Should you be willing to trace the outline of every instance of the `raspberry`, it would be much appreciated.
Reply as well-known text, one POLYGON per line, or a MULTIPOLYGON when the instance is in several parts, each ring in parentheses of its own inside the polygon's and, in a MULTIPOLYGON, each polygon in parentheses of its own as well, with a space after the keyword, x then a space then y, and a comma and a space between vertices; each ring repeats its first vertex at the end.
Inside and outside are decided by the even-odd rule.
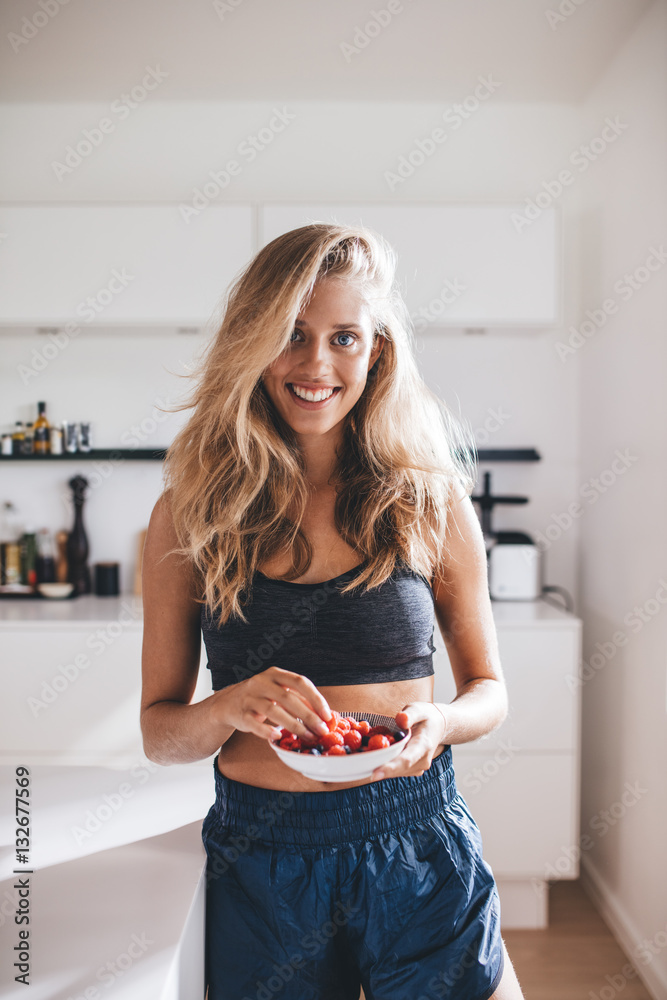
POLYGON ((389 738, 385 735, 381 734, 374 734, 369 738, 368 749, 371 750, 375 750, 387 748, 391 745, 389 738))
POLYGON ((357 753, 385 749, 407 737, 407 730, 395 730, 383 725, 371 726, 367 719, 355 720, 350 717, 344 717, 334 711, 327 724, 328 732, 320 737, 310 732, 302 737, 284 728, 280 729, 281 735, 280 739, 274 741, 281 749, 318 756, 341 756, 357 753))
POLYGON ((370 736, 377 735, 389 736, 393 735, 393 730, 386 726, 382 725, 377 725, 370 728, 370 736))
POLYGON ((332 715, 330 719, 326 723, 330 732, 335 731, 337 727, 338 721, 340 718, 339 714, 334 710, 332 710, 332 715))
POLYGON ((321 737, 318 744, 328 749, 336 745, 341 746, 343 745, 344 741, 343 735, 337 732, 329 732, 321 737))
POLYGON ((351 730, 344 735, 344 744, 352 750, 357 750, 360 748, 362 741, 362 737, 360 733, 354 730, 351 730))
POLYGON ((299 738, 293 740, 291 739, 285 738, 279 741, 279 745, 282 749, 289 750, 301 750, 301 742, 299 738))

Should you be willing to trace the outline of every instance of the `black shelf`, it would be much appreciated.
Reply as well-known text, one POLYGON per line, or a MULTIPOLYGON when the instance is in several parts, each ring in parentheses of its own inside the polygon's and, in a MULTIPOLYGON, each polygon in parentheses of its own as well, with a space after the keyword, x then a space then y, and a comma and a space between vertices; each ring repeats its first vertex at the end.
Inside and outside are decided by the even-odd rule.
POLYGON ((34 462, 38 463, 51 462, 75 462, 106 459, 113 460, 124 460, 163 461, 167 449, 130 449, 118 448, 116 449, 96 449, 86 452, 65 453, 61 455, 12 455, 0 456, 0 465, 4 462, 34 462))
MULTIPOLYGON (((14 455, 0 456, 0 465, 4 462, 63 462, 99 460, 162 461, 166 453, 166 448, 148 449, 95 449, 88 452, 67 453, 60 455, 14 455)), ((516 462, 537 461, 541 460, 541 455, 533 448, 492 448, 490 449, 478 449, 476 454, 479 462, 516 462)))
MULTIPOLYGON (((479 462, 516 462, 537 461, 541 460, 541 455, 533 448, 493 448, 487 449, 483 448, 477 450, 476 457, 479 462)), ((462 456, 466 453, 459 450, 459 454, 462 456)))
POLYGON ((489 462, 499 461, 510 462, 538 461, 542 458, 535 448, 513 448, 505 449, 501 448, 495 449, 478 449, 478 458, 480 462, 484 461, 489 462))

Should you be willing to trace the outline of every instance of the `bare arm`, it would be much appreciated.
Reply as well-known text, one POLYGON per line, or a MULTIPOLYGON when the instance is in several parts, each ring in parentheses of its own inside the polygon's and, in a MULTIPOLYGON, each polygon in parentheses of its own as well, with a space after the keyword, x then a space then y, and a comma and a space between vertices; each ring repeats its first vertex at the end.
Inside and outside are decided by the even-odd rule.
POLYGON ((222 689, 200 702, 191 705, 199 668, 201 643, 199 585, 192 564, 182 557, 166 554, 178 544, 166 501, 160 498, 151 516, 144 549, 142 572, 144 623, 142 655, 142 690, 140 718, 144 749, 148 758, 160 764, 186 763, 204 759, 217 751, 238 729, 268 740, 277 736, 276 726, 285 726, 302 735, 317 728, 331 713, 326 702, 308 679, 273 666, 249 679, 222 689))
POLYGON ((458 693, 451 703, 414 702, 395 715, 398 726, 412 729, 412 734, 403 751, 392 761, 376 769, 372 774, 377 780, 403 774, 421 775, 430 765, 438 746, 463 743, 475 740, 499 726, 507 715, 507 694, 501 666, 487 580, 487 560, 481 527, 468 496, 452 501, 449 515, 450 537, 444 559, 432 582, 436 616, 448 653, 458 693))
POLYGON ((166 503, 161 498, 152 512, 145 543, 142 570, 144 621, 142 656, 142 693, 140 718, 145 753, 151 760, 163 764, 197 761, 210 756, 232 735, 233 727, 224 723, 219 716, 219 696, 214 695, 194 705, 190 704, 196 685, 201 645, 200 614, 201 606, 196 602, 197 590, 193 569, 183 557, 165 554, 178 544, 166 503))
POLYGON ((498 727, 507 716, 507 694, 500 659, 495 625, 488 588, 487 560, 482 531, 470 497, 452 501, 450 516, 451 533, 445 562, 434 581, 435 612, 447 650, 458 693, 451 703, 436 704, 448 723, 443 743, 454 744, 472 741, 498 727))

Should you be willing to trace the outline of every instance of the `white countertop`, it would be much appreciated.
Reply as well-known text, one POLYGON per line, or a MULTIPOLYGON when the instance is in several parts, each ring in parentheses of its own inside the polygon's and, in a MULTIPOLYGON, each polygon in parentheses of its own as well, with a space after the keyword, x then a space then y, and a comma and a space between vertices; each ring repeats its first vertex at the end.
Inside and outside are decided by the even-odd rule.
MULTIPOLYGON (((76 598, 63 600, 12 598, 0 600, 0 628, 16 629, 28 625, 32 628, 60 629, 86 627, 97 624, 104 625, 114 621, 121 621, 125 629, 142 631, 143 611, 141 598, 131 595, 122 595, 118 597, 98 597, 91 594, 76 598)), ((541 599, 536 601, 491 601, 496 627, 571 627, 580 621, 576 616, 546 600, 541 599)))
MULTIPOLYGON (((110 984, 117 1000, 173 1000, 177 997, 203 997, 205 853, 201 837, 202 821, 215 797, 213 761, 163 767, 143 759, 129 769, 53 765, 31 766, 30 936, 34 951, 28 994, 35 1000, 52 1000, 88 996, 101 998, 110 984), (120 956, 124 956, 114 982, 98 974, 120 956)), ((14 905, 17 898, 15 869, 27 871, 15 862, 14 833, 8 817, 1 822, 4 848, 0 851, 0 896, 14 905)), ((25 992, 8 960, 0 963, 0 994, 7 1000, 19 1000, 25 992)), ((0 786, 3 802, 8 802, 15 791, 15 767, 0 767, 0 786)), ((0 929, 3 959, 18 940, 16 924, 7 920, 0 929)))
POLYGON ((85 595, 77 598, 59 599, 33 598, 0 598, 0 627, 21 627, 28 624, 30 628, 43 626, 49 628, 70 628, 78 625, 87 627, 98 624, 105 625, 114 621, 121 621, 125 629, 141 631, 143 620, 143 610, 141 598, 129 594, 116 597, 99 597, 92 595, 85 595))

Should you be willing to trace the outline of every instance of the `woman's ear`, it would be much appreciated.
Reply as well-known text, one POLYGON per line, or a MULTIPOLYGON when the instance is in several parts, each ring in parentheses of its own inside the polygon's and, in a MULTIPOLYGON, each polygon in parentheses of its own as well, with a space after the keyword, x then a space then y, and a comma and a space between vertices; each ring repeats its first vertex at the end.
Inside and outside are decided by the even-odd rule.
POLYGON ((376 341, 371 351, 369 362, 369 371, 376 366, 375 365, 383 349, 385 338, 380 332, 376 332, 376 341))

